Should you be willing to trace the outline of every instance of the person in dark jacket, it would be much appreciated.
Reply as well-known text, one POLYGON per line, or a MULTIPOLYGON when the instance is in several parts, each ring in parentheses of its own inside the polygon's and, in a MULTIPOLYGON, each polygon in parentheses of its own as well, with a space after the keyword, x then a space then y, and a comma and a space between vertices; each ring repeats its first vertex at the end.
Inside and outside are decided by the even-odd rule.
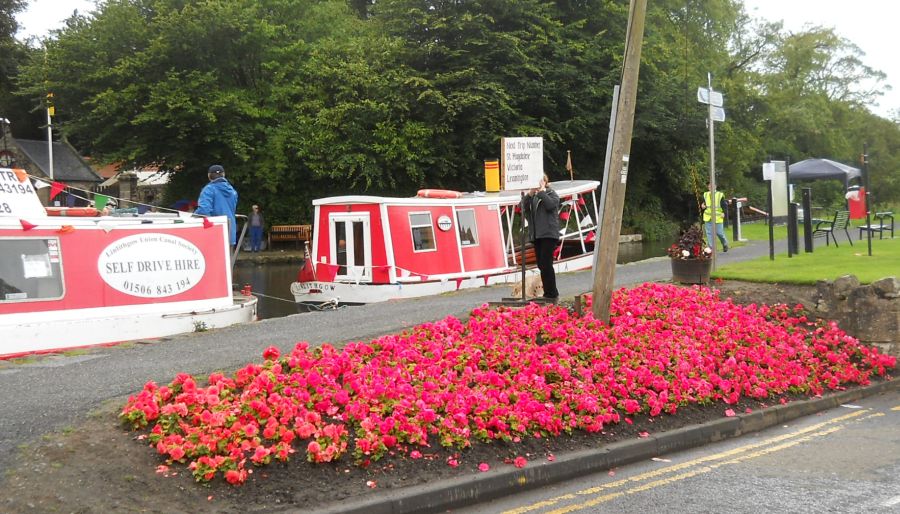
POLYGON ((560 236, 559 213, 560 200, 558 195, 549 185, 549 179, 545 174, 540 182, 539 187, 531 190, 524 196, 521 206, 528 225, 528 239, 533 243, 543 285, 544 297, 550 299, 557 299, 559 295, 556 284, 555 273, 553 266, 553 254, 559 243, 560 236))
POLYGON ((211 165, 208 171, 208 178, 210 182, 203 188, 199 196, 197 208, 193 214, 207 216, 228 216, 230 242, 232 246, 236 245, 237 227, 235 215, 238 201, 238 193, 226 179, 224 168, 220 165, 211 165))

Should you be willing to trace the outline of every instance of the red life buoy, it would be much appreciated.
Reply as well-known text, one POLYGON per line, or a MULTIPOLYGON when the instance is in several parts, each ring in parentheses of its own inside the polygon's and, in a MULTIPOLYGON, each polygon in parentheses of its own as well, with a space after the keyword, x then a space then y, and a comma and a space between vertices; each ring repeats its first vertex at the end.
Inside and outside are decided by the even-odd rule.
POLYGON ((49 216, 76 217, 97 217, 99 212, 96 208, 91 207, 45 207, 46 211, 49 216))
POLYGON ((462 193, 457 191, 438 189, 422 189, 418 191, 417 196, 425 198, 445 199, 462 198, 462 193))

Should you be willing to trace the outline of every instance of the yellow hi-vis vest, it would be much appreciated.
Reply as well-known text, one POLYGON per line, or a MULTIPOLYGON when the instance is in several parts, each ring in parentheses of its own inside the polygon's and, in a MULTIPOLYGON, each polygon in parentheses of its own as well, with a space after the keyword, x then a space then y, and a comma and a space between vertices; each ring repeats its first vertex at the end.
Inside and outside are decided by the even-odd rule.
MULTIPOLYGON (((716 223, 724 223, 724 210, 721 205, 724 196, 723 192, 716 190, 716 223)), ((703 223, 707 222, 711 220, 711 206, 713 205, 710 199, 710 192, 708 191, 703 193, 703 200, 706 206, 706 208, 703 213, 703 223)))

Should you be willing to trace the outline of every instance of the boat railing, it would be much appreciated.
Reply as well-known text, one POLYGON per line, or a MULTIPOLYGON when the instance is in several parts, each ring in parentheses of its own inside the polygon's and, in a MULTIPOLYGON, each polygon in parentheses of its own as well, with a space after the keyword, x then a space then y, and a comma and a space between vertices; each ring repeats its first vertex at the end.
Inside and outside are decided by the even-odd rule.
POLYGON ((243 241, 249 226, 249 216, 242 214, 235 214, 235 217, 238 221, 238 223, 243 222, 237 242, 232 254, 232 270, 235 265, 242 246, 243 241))

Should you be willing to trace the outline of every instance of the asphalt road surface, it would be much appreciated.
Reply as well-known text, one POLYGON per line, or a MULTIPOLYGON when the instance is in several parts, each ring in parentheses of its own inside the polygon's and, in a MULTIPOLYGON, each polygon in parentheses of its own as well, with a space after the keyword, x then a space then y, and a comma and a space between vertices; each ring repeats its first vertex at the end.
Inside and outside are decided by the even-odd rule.
MULTIPOLYGON (((364 341, 426 322, 441 319, 449 315, 464 317, 474 307, 509 296, 510 287, 494 286, 414 300, 394 301, 330 311, 300 314, 205 332, 91 350, 81 354, 43 356, 17 363, 0 361, 0 472, 6 471, 17 457, 16 449, 44 435, 76 426, 80 420, 107 402, 123 403, 127 396, 139 391, 148 380, 163 384, 169 383, 179 371, 203 377, 214 371, 232 372, 250 362, 259 362, 264 349, 272 344, 289 352, 298 341, 308 341, 311 345, 364 341)), ((671 271, 667 256, 646 261, 616 266, 616 285, 620 286, 671 279, 671 271)), ((558 287, 562 296, 571 296, 592 290, 591 271, 558 275, 558 287)), ((728 254, 718 254, 720 264, 769 254, 767 242, 733 248, 728 254)))
POLYGON ((603 472, 455 511, 464 514, 531 514, 598 513, 637 514, 675 512, 706 513, 900 513, 900 391, 891 391, 755 433, 603 472))

